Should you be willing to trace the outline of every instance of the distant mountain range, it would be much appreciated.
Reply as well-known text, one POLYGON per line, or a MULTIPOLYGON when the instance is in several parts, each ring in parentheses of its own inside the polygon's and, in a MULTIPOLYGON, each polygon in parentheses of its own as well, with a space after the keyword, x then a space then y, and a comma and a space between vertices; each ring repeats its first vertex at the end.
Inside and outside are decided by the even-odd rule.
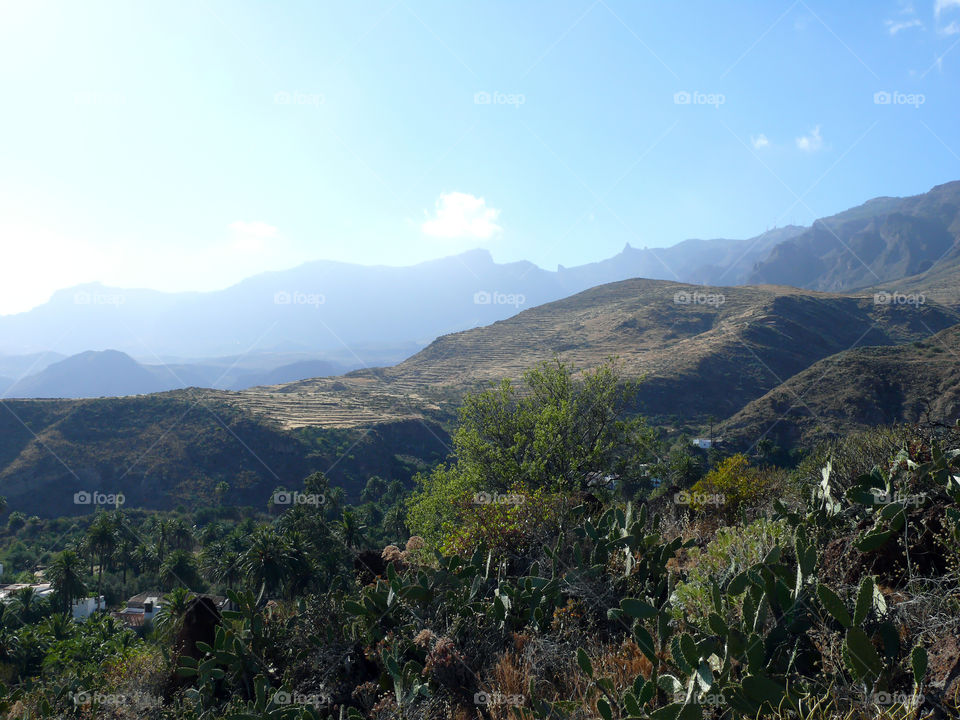
MULTIPOLYGON (((0 398, 88 398, 139 395, 189 387, 201 387, 238 390, 260 385, 274 385, 308 378, 338 375, 357 367, 327 360, 311 359, 282 363, 283 356, 273 361, 278 364, 261 368, 239 367, 229 359, 213 360, 202 363, 143 364, 124 353, 114 350, 88 351, 49 363, 36 363, 44 369, 16 380, 0 377, 0 398)), ((47 354, 45 361, 59 356, 47 354)))
POLYGON ((596 263, 548 272, 528 262, 497 264, 487 251, 477 250, 408 267, 363 266, 324 261, 311 262, 290 270, 260 274, 219 292, 177 293, 112 288, 97 284, 79 286, 55 293, 48 303, 21 314, 0 317, 0 353, 17 354, 51 351, 69 355, 91 350, 115 349, 136 357, 179 357, 202 358, 256 351, 348 354, 355 366, 387 364, 404 359, 442 334, 485 325, 537 305, 565 297, 597 285, 633 277, 648 277, 695 282, 733 284, 743 281, 753 264, 776 244, 803 230, 795 227, 777 229, 748 240, 689 240, 667 249, 626 248, 613 258, 596 263))
MULTIPOLYGON (((496 264, 488 251, 477 250, 408 267, 365 266, 326 261, 310 262, 290 270, 258 274, 222 291, 178 293, 112 288, 94 283, 59 291, 45 304, 24 313, 0 317, 0 354, 46 353, 72 355, 91 350, 118 350, 149 364, 168 362, 170 357, 199 358, 252 353, 296 353, 325 360, 338 353, 337 363, 357 367, 392 364, 408 357, 438 336, 503 320, 522 310, 566 297, 599 285, 637 277, 710 285, 773 284, 836 292, 895 284, 909 277, 912 285, 927 287, 941 303, 960 306, 960 248, 960 182, 951 182, 910 198, 877 198, 857 207, 817 221, 809 228, 791 226, 775 229, 748 240, 688 240, 668 248, 626 248, 614 257, 595 263, 548 271, 527 262, 496 264), (935 287, 926 283, 929 275, 940 279, 935 287)), ((22 374, 6 372, 0 362, 0 377, 19 378, 22 374)), ((199 385, 206 382, 206 373, 194 374, 199 385)))

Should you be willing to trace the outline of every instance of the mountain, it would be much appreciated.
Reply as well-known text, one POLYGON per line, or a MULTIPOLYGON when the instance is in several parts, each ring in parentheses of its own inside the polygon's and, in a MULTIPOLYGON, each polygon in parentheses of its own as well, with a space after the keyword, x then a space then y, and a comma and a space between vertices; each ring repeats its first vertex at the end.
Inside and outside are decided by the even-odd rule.
POLYGON ((748 278, 748 283, 769 283, 836 292, 895 283, 906 277, 957 267, 960 263, 960 180, 935 187, 927 193, 905 198, 877 198, 849 210, 816 221, 811 228, 773 247, 767 257, 758 263, 748 278))
MULTIPOLYGON (((598 262, 548 272, 528 262, 497 263, 482 249, 406 267, 367 266, 327 261, 310 262, 286 271, 262 273, 220 291, 175 293, 84 285, 55 293, 49 302, 27 312, 0 317, 0 352, 10 354, 50 352, 73 354, 89 350, 115 349, 140 358, 238 356, 253 352, 288 353, 330 357, 349 348, 348 365, 365 367, 401 362, 438 336, 503 320, 522 310, 567 297, 599 285, 637 277, 710 285, 785 285, 838 293, 866 287, 898 292, 905 278, 918 287, 931 287, 932 298, 959 305, 960 253, 960 182, 952 182, 910 198, 877 198, 803 228, 795 226, 774 229, 748 240, 688 240, 668 248, 626 248, 614 257, 598 262)), ((21 377, 21 373, 5 372, 0 363, 0 376, 21 377)))
POLYGON ((798 226, 788 226, 768 231, 756 237, 744 240, 713 239, 709 240, 690 239, 666 248, 634 248, 628 245, 616 256, 599 262, 570 268, 557 268, 565 287, 585 289, 606 283, 638 277, 710 285, 736 285, 743 284, 757 262, 766 256, 773 247, 803 232, 806 228, 798 226))
POLYGON ((488 251, 477 250, 408 267, 365 266, 325 261, 311 262, 287 271, 262 273, 219 292, 170 293, 112 288, 94 283, 56 292, 48 303, 21 314, 0 317, 0 351, 19 354, 44 350, 72 354, 90 350, 116 349, 137 357, 205 357, 258 351, 320 353, 351 351, 349 362, 367 366, 399 362, 441 335, 507 318, 520 310, 568 296, 599 284, 640 276, 693 282, 738 283, 755 261, 777 243, 803 228, 780 228, 748 240, 689 240, 667 249, 625 249, 620 254, 600 263, 548 271, 527 262, 496 264, 488 251))
POLYGON ((311 359, 262 368, 250 367, 255 362, 251 359, 227 359, 188 363, 142 364, 124 353, 114 350, 84 352, 53 363, 39 372, 16 381, 0 377, 0 398, 76 398, 117 397, 146 394, 191 387, 203 387, 240 390, 259 385, 275 385, 309 378, 335 375, 351 370, 350 366, 329 360, 311 359), (248 362, 248 367, 238 367, 239 362, 248 362))
POLYGON ((0 376, 11 378, 11 383, 19 378, 42 371, 51 364, 65 358, 63 354, 52 352, 41 352, 16 355, 0 355, 0 376))
MULTIPOLYGON (((240 391, 190 389, 132 397, 83 400, 6 400, 0 418, 0 494, 7 497, 11 508, 42 515, 77 512, 71 501, 76 491, 123 492, 132 506, 164 507, 208 501, 218 481, 230 483, 229 503, 260 505, 278 485, 296 489, 307 473, 321 469, 355 495, 370 473, 408 481, 413 473, 446 456, 450 423, 463 393, 504 377, 516 377, 535 363, 556 357, 585 369, 618 355, 626 377, 644 377, 636 409, 668 427, 694 427, 712 417, 725 419, 819 361, 858 346, 891 346, 918 341, 960 322, 960 314, 931 302, 920 306, 875 303, 871 296, 846 296, 778 287, 707 287, 666 281, 634 279, 600 286, 486 326, 443 336, 399 365, 240 391)), ((90 353, 55 364, 48 370, 88 363, 80 370, 105 362, 144 381, 143 367, 117 353, 90 353)))
POLYGON ((836 437, 850 430, 900 422, 928 421, 953 426, 960 416, 960 326, 954 326, 922 341, 894 347, 867 347, 846 351, 821 360, 749 404, 718 427, 717 434, 747 447, 764 437, 783 447, 836 437))
POLYGON ((704 422, 708 417, 725 418, 818 360, 855 346, 899 344, 919 340, 960 321, 959 313, 933 303, 917 306, 876 304, 872 296, 850 297, 772 286, 725 288, 686 285, 664 281, 636 279, 605 285, 529 310, 489 326, 443 336, 404 362, 388 368, 355 371, 342 377, 308 380, 274 388, 255 388, 236 394, 236 401, 253 412, 262 413, 290 427, 310 425, 349 427, 397 419, 450 417, 463 393, 504 377, 515 377, 534 364, 557 356, 581 368, 591 368, 611 356, 618 356, 627 377, 646 377, 640 389, 638 410, 664 423, 704 422))
POLYGON ((53 363, 37 374, 24 378, 8 387, 4 396, 14 398, 74 398, 120 396, 144 394, 168 389, 157 375, 151 372, 124 353, 113 350, 100 351, 87 351, 53 363))

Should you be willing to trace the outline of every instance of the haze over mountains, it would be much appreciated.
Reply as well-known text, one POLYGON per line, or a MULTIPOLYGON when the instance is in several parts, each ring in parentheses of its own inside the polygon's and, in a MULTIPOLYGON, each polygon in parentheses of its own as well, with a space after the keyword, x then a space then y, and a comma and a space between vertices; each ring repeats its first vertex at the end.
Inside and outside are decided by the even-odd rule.
POLYGON ((550 273, 527 263, 499 265, 481 250, 408 268, 363 267, 317 262, 283 273, 266 273, 219 293, 171 295, 138 290, 111 305, 84 293, 113 291, 91 288, 60 293, 48 304, 22 315, 0 318, 3 347, 42 350, 45 354, 0 356, 0 378, 8 378, 5 394, 44 397, 142 395, 98 400, 4 400, 0 426, 0 490, 13 506, 41 514, 52 511, 36 499, 44 488, 112 486, 148 506, 168 507, 223 479, 235 483, 237 503, 264 497, 277 485, 295 483, 318 464, 335 463, 335 480, 352 492, 372 470, 403 481, 447 452, 447 432, 463 394, 557 357, 585 369, 616 355, 626 377, 643 378, 636 408, 667 432, 700 432, 714 419, 730 446, 749 447, 765 436, 782 443, 833 436, 851 428, 928 416, 950 424, 958 414, 960 279, 960 183, 948 183, 916 198, 880 198, 805 228, 781 228, 749 241, 689 241, 665 250, 626 249, 613 259, 550 273), (169 354, 221 349, 233 333, 256 344, 244 322, 264 324, 273 352, 236 353, 200 362, 177 359, 151 363, 122 350, 148 337, 169 354), (734 287, 654 279, 667 274, 685 274, 704 282, 790 280, 799 285, 842 288, 841 292, 769 284, 734 287), (366 369, 360 353, 399 360, 405 348, 413 354, 396 365, 366 369), (64 357, 61 353, 92 338, 114 346, 64 357), (460 323, 464 328, 444 335, 438 328, 460 323), (220 390, 159 390, 208 385, 220 390), (61 329, 70 340, 50 340, 61 329), (416 335, 437 331, 436 340, 416 335))

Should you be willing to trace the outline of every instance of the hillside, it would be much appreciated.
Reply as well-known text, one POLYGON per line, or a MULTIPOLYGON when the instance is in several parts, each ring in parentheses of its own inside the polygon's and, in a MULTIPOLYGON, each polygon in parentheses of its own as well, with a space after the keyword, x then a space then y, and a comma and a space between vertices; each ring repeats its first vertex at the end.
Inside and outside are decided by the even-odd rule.
POLYGON ((931 303, 920 307, 874 304, 872 297, 847 297, 778 287, 713 288, 639 279, 605 285, 532 309, 486 327, 443 336, 405 362, 392 367, 350 373, 342 377, 310 380, 271 388, 257 388, 233 395, 240 406, 273 417, 289 427, 312 425, 340 427, 408 417, 449 417, 461 394, 505 377, 516 377, 532 364, 558 356, 580 368, 590 368, 610 356, 619 356, 626 376, 646 378, 640 393, 640 411, 662 421, 694 422, 727 417, 796 373, 823 358, 858 345, 894 345, 921 339, 958 322, 958 313, 931 303), (686 304, 675 302, 676 297, 695 300, 686 304))
POLYGON ((230 491, 218 503, 265 507, 275 487, 299 487, 304 477, 315 471, 324 471, 353 498, 371 475, 408 481, 414 471, 446 455, 443 430, 420 423, 395 423, 364 431, 288 431, 261 417, 253 417, 220 399, 215 392, 194 389, 145 396, 91 400, 5 400, 0 415, 0 495, 7 497, 10 508, 45 517, 86 513, 95 508, 74 505, 74 492, 124 493, 127 508, 169 509, 178 505, 209 504, 215 499, 214 488, 222 480, 230 484, 230 491))
POLYGON ((749 446, 764 437, 784 447, 842 435, 847 430, 901 422, 928 421, 952 426, 960 417, 960 327, 954 326, 925 340, 896 347, 863 347, 843 352, 820 361, 746 406, 718 427, 717 433, 741 445, 749 446))
POLYGON ((76 491, 124 492, 129 504, 161 508, 208 499, 219 480, 231 483, 230 503, 260 505, 278 485, 296 486, 312 470, 328 470, 332 480, 354 494, 370 474, 407 481, 413 472, 448 454, 446 431, 464 393, 505 377, 516 377, 534 364, 557 356, 580 368, 591 368, 611 356, 619 357, 625 377, 643 378, 636 410, 667 426, 692 426, 729 417, 819 361, 855 347, 891 346, 918 341, 960 322, 959 313, 932 303, 919 306, 875 304, 872 297, 850 297, 778 287, 713 288, 653 280, 629 280, 598 287, 484 327, 443 336, 400 365, 235 392, 191 389, 136 397, 91 400, 7 401, 0 425, 0 490, 13 508, 39 514, 70 513, 76 491))
POLYGON ((904 198, 876 198, 859 206, 817 221, 802 233, 774 247, 766 258, 757 265, 749 277, 749 283, 770 283, 837 292, 898 282, 903 278, 956 267, 960 261, 960 251, 956 246, 960 233, 960 181, 938 185, 925 194, 904 198))

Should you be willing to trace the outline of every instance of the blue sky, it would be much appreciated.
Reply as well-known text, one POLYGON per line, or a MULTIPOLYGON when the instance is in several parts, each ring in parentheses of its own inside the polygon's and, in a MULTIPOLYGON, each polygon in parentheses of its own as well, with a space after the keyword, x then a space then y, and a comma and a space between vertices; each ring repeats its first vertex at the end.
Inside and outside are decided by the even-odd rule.
POLYGON ((666 246, 690 237, 750 237, 773 225, 808 222, 879 195, 910 195, 960 176, 960 0, 824 2, 819 0, 736 2, 430 2, 386 0, 354 3, 193 0, 186 2, 0 2, 0 243, 5 271, 0 313, 20 311, 44 301, 54 289, 88 281, 171 290, 220 288, 261 270, 286 268, 314 258, 403 265, 483 246, 499 261, 527 259, 549 268, 598 260, 624 246, 666 246))

